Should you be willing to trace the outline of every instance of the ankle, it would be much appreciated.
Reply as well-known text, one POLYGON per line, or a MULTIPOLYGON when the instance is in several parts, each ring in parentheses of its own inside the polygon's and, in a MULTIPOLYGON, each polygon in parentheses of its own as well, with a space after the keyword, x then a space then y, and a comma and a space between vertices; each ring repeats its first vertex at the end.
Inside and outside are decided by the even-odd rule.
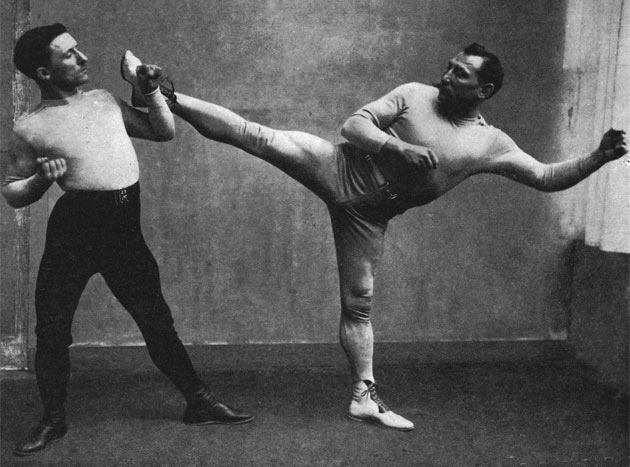
POLYGON ((44 411, 41 422, 42 424, 50 426, 60 426, 65 425, 66 421, 65 420, 65 413, 64 409, 57 409, 53 410, 48 410, 44 411))

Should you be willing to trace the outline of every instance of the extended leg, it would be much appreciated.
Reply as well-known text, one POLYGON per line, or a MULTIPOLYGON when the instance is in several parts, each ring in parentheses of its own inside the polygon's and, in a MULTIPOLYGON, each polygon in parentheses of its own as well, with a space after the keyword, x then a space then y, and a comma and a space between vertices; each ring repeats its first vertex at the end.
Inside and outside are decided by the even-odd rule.
POLYGON ((340 338, 341 344, 349 360, 353 381, 353 398, 349 410, 349 417, 359 421, 368 421, 390 428, 406 431, 412 430, 415 426, 412 422, 391 411, 378 397, 373 374, 373 348, 374 342, 373 331, 370 319, 375 271, 382 257, 386 225, 369 222, 364 218, 349 210, 331 208, 330 211, 335 241, 340 279, 342 310, 340 325, 340 338))
POLYGON ((187 399, 188 404, 183 421, 190 424, 207 424, 211 423, 230 424, 246 423, 254 419, 250 414, 230 407, 218 401, 198 377, 187 352, 175 329, 170 309, 164 299, 161 288, 158 266, 142 236, 139 219, 139 203, 137 199, 132 199, 130 204, 119 209, 118 224, 113 227, 109 240, 104 249, 105 255, 101 272, 108 285, 116 297, 132 316, 138 325, 146 342, 148 351, 154 363, 173 383, 187 399))
MULTIPOLYGON (((209 139, 235 146, 277 167, 325 200, 331 199, 336 193, 336 174, 335 145, 316 136, 304 132, 275 130, 257 123, 248 121, 235 113, 223 107, 179 93, 169 92, 169 105, 173 113, 189 123, 202 135, 209 139)), ((132 101, 133 105, 141 106, 142 89, 138 73, 143 63, 128 50, 121 61, 121 73, 123 78, 133 86, 132 101)))
POLYGON ((239 148, 275 166, 324 199, 330 199, 335 193, 336 188, 335 145, 321 138, 304 132, 275 130, 257 123, 248 121, 226 108, 188 96, 177 93, 177 102, 170 107, 174 113, 192 125, 200 134, 212 140, 229 144, 239 148))

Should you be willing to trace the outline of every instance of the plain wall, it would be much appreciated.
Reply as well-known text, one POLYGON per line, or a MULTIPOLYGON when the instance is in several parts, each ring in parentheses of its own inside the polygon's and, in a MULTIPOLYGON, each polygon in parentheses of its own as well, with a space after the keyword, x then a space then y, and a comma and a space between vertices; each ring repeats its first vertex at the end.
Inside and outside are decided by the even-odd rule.
MULTIPOLYGON (((181 91, 225 106, 271 127, 306 131, 337 142, 341 124, 355 109, 408 81, 436 82, 449 59, 470 42, 477 41, 499 54, 507 71, 505 87, 484 109, 486 119, 512 136, 523 149, 546 163, 561 157, 555 136, 565 116, 560 115, 565 3, 542 0, 514 2, 496 0, 306 1, 109 1, 31 0, 31 26, 60 21, 68 27, 90 59, 91 88, 106 88, 128 100, 129 88, 119 77, 119 58, 128 47, 144 60, 162 65, 181 91)), ((235 148, 206 140, 179 119, 176 140, 166 143, 134 141, 140 159, 144 234, 160 265, 163 288, 183 340, 188 343, 223 343, 336 342, 339 312, 337 275, 330 224, 322 201, 276 169, 235 148)), ((559 228, 560 208, 553 194, 543 194, 494 175, 474 177, 432 204, 409 211, 390 223, 384 260, 378 275, 373 319, 377 341, 565 339, 571 279, 568 237, 559 228)), ((73 331, 76 344, 117 345, 142 343, 141 335, 98 276, 89 283, 76 314, 73 331)), ((55 189, 32 210, 31 247, 32 275, 39 264, 47 215, 60 192, 55 189)))
POLYGON ((573 278, 569 342, 574 347, 577 359, 585 363, 595 370, 595 378, 628 394, 629 362, 630 266, 630 257, 626 254, 604 252, 594 247, 585 246, 582 242, 576 242, 574 249, 574 258, 575 264, 573 278))

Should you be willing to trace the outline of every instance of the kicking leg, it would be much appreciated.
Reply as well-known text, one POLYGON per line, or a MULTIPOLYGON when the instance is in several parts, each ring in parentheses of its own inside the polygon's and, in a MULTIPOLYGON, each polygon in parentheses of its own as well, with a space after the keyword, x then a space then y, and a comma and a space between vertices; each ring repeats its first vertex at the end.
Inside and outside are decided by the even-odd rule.
MULTIPOLYGON (((171 91, 167 99, 172 112, 190 124, 202 135, 209 139, 235 146, 277 167, 325 200, 334 198, 336 187, 336 146, 326 140, 305 132, 276 130, 250 121, 223 107, 176 92, 171 91)), ((142 92, 138 77, 138 71, 142 65, 140 60, 127 51, 121 63, 121 73, 124 79, 133 85, 132 104, 142 92)))
POLYGON ((393 412, 382 402, 377 393, 373 373, 373 351, 374 339, 370 316, 372 305, 374 274, 382 256, 386 226, 370 222, 350 211, 330 208, 340 277, 342 311, 340 326, 340 342, 349 360, 353 381, 353 398, 349 408, 349 417, 355 420, 371 422, 386 427, 406 431, 413 430, 415 426, 412 422, 393 412))
POLYGON ((239 148, 273 165, 287 174, 324 199, 330 199, 335 196, 336 184, 336 161, 334 157, 336 146, 326 140, 305 132, 276 130, 247 120, 226 108, 188 96, 177 93, 177 102, 171 106, 172 112, 192 125, 200 134, 212 140, 229 144, 239 148))

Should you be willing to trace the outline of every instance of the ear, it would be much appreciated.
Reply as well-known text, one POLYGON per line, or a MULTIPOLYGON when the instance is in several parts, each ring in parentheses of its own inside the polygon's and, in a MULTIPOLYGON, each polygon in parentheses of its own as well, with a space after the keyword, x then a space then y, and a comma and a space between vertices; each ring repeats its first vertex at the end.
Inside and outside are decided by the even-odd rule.
POLYGON ((494 85, 490 83, 488 83, 480 85, 478 95, 481 99, 487 99, 491 97, 493 95, 494 91, 494 85))
POLYGON ((50 79, 51 74, 48 68, 41 66, 43 67, 38 67, 35 72, 36 77, 41 81, 46 81, 50 79))

